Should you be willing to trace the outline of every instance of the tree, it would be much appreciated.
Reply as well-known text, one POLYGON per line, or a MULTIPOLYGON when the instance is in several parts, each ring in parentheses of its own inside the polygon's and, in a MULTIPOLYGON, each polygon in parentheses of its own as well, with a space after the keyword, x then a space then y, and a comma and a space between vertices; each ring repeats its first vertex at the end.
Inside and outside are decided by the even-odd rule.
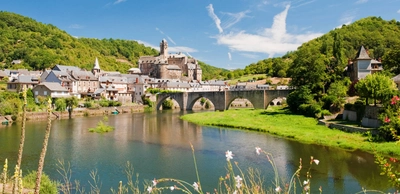
POLYGON ((332 97, 332 103, 335 108, 340 108, 342 107, 344 102, 344 98, 347 96, 347 92, 351 83, 352 82, 348 79, 350 78, 345 78, 344 80, 338 81, 335 82, 330 85, 330 87, 327 92, 329 97, 332 97))
POLYGON ((73 117, 72 116, 71 113, 72 115, 73 108, 77 106, 78 104, 78 99, 74 96, 66 98, 65 97, 65 101, 67 109, 69 113, 69 118, 73 117))
POLYGON ((55 108, 56 106, 55 110, 58 111, 65 111, 67 106, 66 102, 64 98, 57 98, 55 102, 55 108))
POLYGON ((365 78, 360 80, 355 86, 357 92, 359 96, 367 98, 366 99, 366 103, 368 106, 368 100, 369 98, 374 99, 374 103, 376 106, 378 100, 382 102, 389 99, 396 93, 397 89, 396 84, 389 77, 379 73, 373 73, 375 74, 370 74, 365 77, 365 78))
POLYGON ((287 103, 289 107, 289 108, 292 112, 297 113, 299 110, 300 105, 305 104, 311 104, 313 101, 313 96, 310 89, 307 87, 303 86, 298 88, 294 91, 289 94, 287 98, 287 103))
POLYGON ((396 75, 400 74, 400 49, 393 49, 385 53, 382 59, 382 63, 385 64, 385 70, 387 70, 395 74, 396 75))

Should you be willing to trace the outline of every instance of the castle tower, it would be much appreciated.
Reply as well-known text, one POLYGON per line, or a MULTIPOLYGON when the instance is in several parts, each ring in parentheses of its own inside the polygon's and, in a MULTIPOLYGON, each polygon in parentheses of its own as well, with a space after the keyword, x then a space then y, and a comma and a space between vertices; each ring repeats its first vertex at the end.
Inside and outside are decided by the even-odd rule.
POLYGON ((92 68, 92 73, 97 77, 99 75, 101 70, 100 67, 98 60, 98 58, 96 57, 93 69, 92 68))
POLYGON ((163 39, 160 44, 160 56, 163 56, 164 59, 167 59, 168 57, 168 44, 166 40, 164 39, 163 39))

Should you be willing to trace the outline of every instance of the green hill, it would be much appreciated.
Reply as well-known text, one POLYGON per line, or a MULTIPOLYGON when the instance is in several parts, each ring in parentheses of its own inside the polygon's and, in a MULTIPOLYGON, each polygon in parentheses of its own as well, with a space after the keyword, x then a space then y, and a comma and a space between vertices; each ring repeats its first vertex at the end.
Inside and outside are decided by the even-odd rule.
MULTIPOLYGON (((107 71, 119 71, 125 74, 129 68, 137 66, 138 56, 149 55, 158 55, 159 51, 130 40, 112 39, 76 38, 50 24, 45 24, 38 22, 33 19, 9 12, 0 11, 0 65, 2 62, 3 67, 12 69, 23 68, 34 70, 41 70, 47 68, 51 68, 57 64, 76 66, 87 69, 91 69, 94 62, 95 57, 98 57, 102 68, 107 71), (12 60, 22 59, 23 63, 16 65, 11 65, 12 60)), ((222 72, 227 70, 217 68, 203 63, 199 63, 203 69, 203 78, 210 79, 217 77, 222 72)))

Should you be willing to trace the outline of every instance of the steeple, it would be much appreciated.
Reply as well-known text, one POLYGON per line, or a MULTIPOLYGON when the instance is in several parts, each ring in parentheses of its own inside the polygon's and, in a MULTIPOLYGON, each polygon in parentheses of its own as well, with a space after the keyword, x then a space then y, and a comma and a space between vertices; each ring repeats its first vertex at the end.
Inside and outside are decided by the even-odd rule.
POLYGON ((98 60, 98 58, 96 57, 93 69, 92 68, 92 72, 95 76, 99 76, 98 75, 100 72, 101 71, 100 66, 98 60))
POLYGON ((365 46, 361 46, 356 56, 356 59, 371 59, 368 54, 368 53, 364 47, 365 46))

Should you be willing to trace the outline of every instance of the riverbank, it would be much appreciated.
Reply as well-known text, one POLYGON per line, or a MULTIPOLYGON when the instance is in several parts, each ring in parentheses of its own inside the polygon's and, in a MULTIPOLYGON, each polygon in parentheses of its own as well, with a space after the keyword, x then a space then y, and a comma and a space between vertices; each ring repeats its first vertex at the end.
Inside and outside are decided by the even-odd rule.
MULTIPOLYGON (((143 112, 145 106, 143 105, 132 105, 128 106, 112 107, 88 108, 75 108, 72 113, 72 117, 86 116, 107 115, 113 114, 114 111, 117 110, 119 114, 124 113, 143 112)), ((27 112, 26 114, 28 122, 30 120, 43 120, 47 119, 47 113, 45 112, 27 112)), ((52 120, 53 119, 68 119, 69 117, 68 111, 53 111, 51 115, 52 120)), ((22 118, 22 115, 19 117, 22 118)))
POLYGON ((190 122, 203 125, 226 127, 250 130, 264 132, 305 143, 310 144, 316 144, 320 145, 340 148, 353 151, 356 150, 360 150, 372 153, 377 153, 390 156, 400 157, 400 147, 394 142, 377 143, 368 141, 368 136, 358 133, 348 133, 335 129, 331 129, 322 125, 318 125, 318 121, 314 118, 310 118, 299 115, 294 115, 289 113, 284 110, 277 108, 269 108, 268 110, 246 109, 241 109, 229 110, 222 112, 206 112, 183 115, 181 118, 190 122))

